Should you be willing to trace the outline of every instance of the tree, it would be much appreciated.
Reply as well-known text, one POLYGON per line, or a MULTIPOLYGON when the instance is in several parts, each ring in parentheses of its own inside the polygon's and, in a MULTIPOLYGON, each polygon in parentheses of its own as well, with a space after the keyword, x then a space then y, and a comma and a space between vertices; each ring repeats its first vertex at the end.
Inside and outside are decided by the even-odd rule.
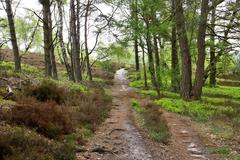
MULTIPOLYGON (((180 87, 179 77, 180 75, 179 65, 178 54, 177 44, 176 27, 174 19, 172 25, 171 43, 172 47, 171 56, 171 62, 172 66, 171 64, 172 69, 171 74, 171 87, 174 92, 175 92, 179 91, 180 87)), ((175 8, 174 1, 172 1, 172 16, 174 17, 175 12, 175 8)))
POLYGON ((67 55, 67 53, 63 37, 63 2, 62 0, 58 0, 57 2, 59 18, 58 27, 58 36, 61 49, 63 59, 65 67, 66 67, 67 72, 69 79, 74 81, 74 76, 71 65, 70 65, 68 61, 69 61, 67 55))
POLYGON ((186 29, 185 26, 185 21, 183 9, 183 0, 172 0, 174 4, 176 10, 175 12, 175 16, 176 26, 179 42, 181 54, 182 67, 181 68, 182 72, 181 77, 181 95, 183 98, 184 99, 189 99, 191 98, 192 82, 192 67, 190 51, 189 46, 186 29))
POLYGON ((21 70, 21 60, 19 54, 19 50, 17 42, 15 27, 14 19, 12 10, 11 1, 12 0, 5 0, 6 6, 5 10, 7 14, 8 20, 9 28, 11 39, 12 46, 14 55, 15 69, 18 72, 22 71, 21 70))
POLYGON ((51 12, 51 8, 50 10, 51 5, 50 0, 40 0, 38 1, 42 4, 43 20, 43 26, 44 38, 44 42, 45 66, 45 75, 48 77, 52 77, 56 79, 57 79, 57 72, 55 59, 54 50, 54 46, 52 36, 52 25, 51 12))
POLYGON ((199 25, 197 41, 198 53, 197 66, 195 78, 194 86, 192 91, 193 99, 200 99, 201 97, 202 92, 202 88, 204 84, 204 67, 206 54, 205 47, 205 41, 207 24, 208 10, 209 12, 208 0, 202 0, 201 9, 200 21, 199 25))
POLYGON ((82 81, 82 76, 80 62, 80 54, 78 48, 80 43, 78 42, 77 27, 76 23, 77 21, 76 5, 75 0, 71 0, 70 3, 70 22, 70 28, 71 46, 71 52, 72 66, 74 73, 75 77, 75 81, 78 82, 82 81))

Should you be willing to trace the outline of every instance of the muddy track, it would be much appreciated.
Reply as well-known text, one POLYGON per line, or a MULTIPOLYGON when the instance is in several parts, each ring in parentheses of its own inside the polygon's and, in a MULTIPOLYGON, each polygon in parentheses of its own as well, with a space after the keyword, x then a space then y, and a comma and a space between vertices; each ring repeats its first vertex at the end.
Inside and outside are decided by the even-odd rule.
POLYGON ((132 116, 132 111, 130 105, 130 100, 129 95, 131 94, 131 90, 128 87, 125 73, 122 69, 122 71, 117 72, 115 79, 115 83, 112 88, 113 104, 113 108, 110 113, 110 117, 104 122, 95 135, 91 141, 86 147, 87 152, 79 153, 77 155, 78 159, 88 159, 95 160, 99 159, 104 160, 136 160, 152 160, 151 156, 145 146, 144 141, 140 133, 133 123, 132 116))
POLYGON ((197 135, 193 130, 190 124, 190 120, 182 118, 175 114, 164 111, 162 115, 166 119, 170 129, 171 136, 169 145, 165 145, 152 141, 145 130, 139 126, 134 117, 130 102, 131 96, 135 94, 128 86, 128 82, 126 78, 127 73, 123 68, 115 74, 115 83, 111 90, 113 98, 113 106, 109 117, 99 128, 96 132, 95 135, 82 151, 77 153, 77 160, 84 160, 88 159, 93 160, 124 160, 203 160, 207 159, 204 149, 197 135))

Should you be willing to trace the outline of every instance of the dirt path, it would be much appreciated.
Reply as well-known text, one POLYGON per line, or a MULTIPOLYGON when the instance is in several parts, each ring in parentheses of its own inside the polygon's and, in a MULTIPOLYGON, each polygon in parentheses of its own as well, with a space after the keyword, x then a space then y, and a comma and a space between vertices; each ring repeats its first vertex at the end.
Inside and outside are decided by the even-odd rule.
POLYGON ((84 151, 77 154, 77 160, 84 160, 88 159, 93 160, 124 160, 203 160, 207 159, 201 145, 196 133, 191 128, 189 121, 179 117, 175 114, 162 111, 170 127, 171 137, 169 145, 164 145, 159 143, 153 142, 144 129, 134 124, 136 124, 134 120, 130 102, 130 98, 133 94, 133 91, 128 86, 128 82, 126 78, 127 73, 123 68, 115 74, 115 83, 111 90, 113 98, 113 108, 108 119, 101 125, 93 138, 85 147, 84 151))
POLYGON ((126 74, 125 70, 119 70, 115 76, 115 83, 112 88, 113 104, 113 108, 110 114, 110 116, 102 125, 96 133, 96 134, 91 141, 86 147, 88 151, 84 153, 80 153, 77 155, 78 159, 89 159, 93 160, 97 159, 106 160, 116 160, 120 159, 133 160, 152 160, 151 156, 146 148, 142 137, 138 130, 133 123, 132 118, 132 113, 130 105, 130 100, 129 95, 131 91, 128 87, 128 83, 126 79, 126 74))

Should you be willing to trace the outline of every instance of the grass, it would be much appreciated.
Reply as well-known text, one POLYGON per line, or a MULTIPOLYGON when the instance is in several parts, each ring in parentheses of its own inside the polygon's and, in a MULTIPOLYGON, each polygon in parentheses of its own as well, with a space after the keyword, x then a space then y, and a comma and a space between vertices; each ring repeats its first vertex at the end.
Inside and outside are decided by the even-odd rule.
POLYGON ((141 106, 138 100, 134 99, 132 99, 131 102, 133 108, 143 120, 143 126, 147 129, 148 133, 153 140, 157 142, 160 142, 165 144, 168 142, 169 134, 169 130, 165 120, 162 119, 161 114, 156 107, 151 104, 147 106, 141 106))
POLYGON ((9 62, 1 61, 0 64, 0 75, 4 75, 18 77, 20 78, 25 77, 29 75, 38 77, 43 74, 38 68, 27 64, 24 64, 20 65, 22 66, 22 72, 17 72, 13 71, 15 70, 14 64, 13 62, 9 62))
POLYGON ((240 88, 238 87, 221 86, 220 86, 218 86, 213 88, 209 87, 204 87, 203 89, 203 93, 206 97, 207 96, 222 97, 236 99, 240 100, 240 88))
POLYGON ((230 149, 228 147, 224 146, 223 147, 219 147, 210 149, 210 153, 215 154, 219 154, 226 155, 230 154, 230 149))
POLYGON ((196 120, 205 121, 214 116, 216 116, 220 114, 235 114, 236 110, 230 107, 218 106, 214 106, 210 104, 206 103, 202 103, 201 101, 194 101, 188 102, 181 99, 161 98, 163 99, 157 100, 155 100, 155 104, 169 111, 189 116, 196 120))

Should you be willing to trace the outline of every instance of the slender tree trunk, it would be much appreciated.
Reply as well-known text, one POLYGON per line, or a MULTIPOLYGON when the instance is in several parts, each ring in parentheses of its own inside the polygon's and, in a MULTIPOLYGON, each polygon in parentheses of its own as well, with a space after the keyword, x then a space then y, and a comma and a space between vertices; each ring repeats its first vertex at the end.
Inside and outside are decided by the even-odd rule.
POLYGON ((52 69, 52 75, 54 79, 58 79, 57 70, 57 68, 55 59, 54 48, 55 50, 54 45, 52 34, 52 28, 53 30, 52 26, 51 11, 50 12, 48 20, 49 18, 49 41, 51 42, 50 47, 51 48, 50 53, 50 57, 52 69))
POLYGON ((135 59, 136 72, 137 70, 138 72, 140 68, 139 61, 139 53, 138 46, 138 42, 137 38, 135 38, 134 43, 135 59))
POLYGON ((152 40, 151 35, 149 29, 149 23, 147 19, 146 21, 147 33, 146 38, 146 42, 148 50, 148 58, 149 66, 149 70, 151 77, 151 81, 154 88, 157 92, 158 96, 160 96, 160 91, 157 84, 156 80, 155 71, 154 62, 153 55, 152 44, 152 40))
POLYGON ((78 51, 78 41, 77 37, 78 37, 77 33, 76 18, 76 13, 75 0, 71 0, 70 3, 70 7, 71 15, 70 20, 71 30, 71 34, 72 50, 72 61, 75 78, 75 81, 79 83, 82 79, 80 63, 80 53, 78 51))
POLYGON ((74 78, 72 74, 71 65, 69 64, 66 50, 65 45, 63 38, 63 12, 62 8, 63 6, 63 2, 61 1, 57 1, 58 9, 59 17, 58 32, 58 36, 60 44, 63 60, 64 64, 66 68, 69 79, 74 81, 74 78))
POLYGON ((142 50, 142 61, 143 65, 144 77, 144 88, 147 89, 148 89, 147 76, 146 66, 145 57, 145 52, 144 45, 141 38, 140 39, 140 46, 142 50))
POLYGON ((183 9, 183 0, 172 0, 174 4, 176 9, 175 14, 176 27, 178 36, 181 53, 182 66, 181 67, 182 72, 181 79, 182 79, 181 84, 181 95, 183 98, 184 99, 189 99, 191 98, 192 80, 192 68, 191 59, 190 50, 188 42, 186 29, 185 26, 185 21, 183 9))
POLYGON ((204 84, 204 69, 206 52, 205 49, 205 41, 207 24, 208 10, 208 0, 202 0, 201 9, 200 23, 199 26, 197 42, 198 50, 198 54, 197 67, 195 77, 195 81, 192 93, 193 97, 193 99, 200 99, 201 97, 202 92, 202 88, 204 84))
POLYGON ((85 42, 85 47, 86 57, 87 67, 88 77, 91 82, 92 80, 92 75, 90 63, 89 57, 88 44, 88 34, 87 32, 88 28, 87 24, 88 26, 88 16, 90 7, 90 3, 92 3, 88 0, 85 13, 85 22, 84 26, 85 30, 84 32, 85 42))
POLYGON ((49 27, 49 23, 50 7, 50 1, 48 0, 40 0, 41 5, 42 3, 43 9, 43 24, 44 40, 44 46, 45 68, 45 74, 47 77, 51 77, 52 75, 52 71, 51 54, 51 47, 52 43, 49 38, 51 34, 50 33, 51 28, 49 27))
POLYGON ((134 30, 133 28, 134 36, 134 45, 135 59, 135 63, 136 71, 139 71, 140 67, 139 62, 139 57, 138 42, 138 33, 139 35, 138 30, 138 11, 137 0, 132 0, 131 9, 132 7, 132 17, 134 24, 133 23, 134 27, 133 26, 134 30))
POLYGON ((15 26, 14 19, 12 11, 11 0, 5 0, 6 6, 6 11, 8 19, 9 28, 10 32, 11 40, 13 50, 15 66, 15 71, 20 72, 21 70, 21 59, 19 55, 19 51, 17 41, 15 29, 15 26))
POLYGON ((178 92, 180 89, 180 82, 179 78, 180 74, 179 65, 178 55, 177 46, 176 31, 176 27, 174 25, 172 28, 172 39, 171 37, 172 50, 171 54, 173 55, 171 57, 172 61, 171 59, 172 64, 171 67, 172 65, 171 78, 171 87, 174 92, 178 92))
POLYGON ((215 38, 214 34, 216 33, 214 33, 215 29, 215 21, 216 17, 215 19, 216 14, 215 16, 216 12, 215 14, 216 10, 214 9, 213 8, 211 15, 211 30, 212 30, 210 38, 211 42, 210 53, 210 63, 211 63, 215 64, 211 67, 210 72, 210 78, 209 80, 210 86, 214 86, 212 87, 216 86, 216 63, 214 63, 215 55, 215 38))
POLYGON ((155 57, 156 71, 156 83, 159 90, 160 90, 161 82, 161 76, 160 72, 161 74, 160 60, 159 53, 158 42, 156 37, 155 35, 153 39, 154 43, 154 47, 155 57))
MULTIPOLYGON (((178 92, 180 89, 180 82, 179 78, 180 74, 179 65, 178 54, 177 47, 176 26, 175 24, 172 25, 171 46, 172 44, 171 58, 172 66, 171 64, 172 69, 171 74, 171 87, 174 92, 178 92)), ((175 13, 175 7, 173 2, 172 4, 173 16, 175 13)))

